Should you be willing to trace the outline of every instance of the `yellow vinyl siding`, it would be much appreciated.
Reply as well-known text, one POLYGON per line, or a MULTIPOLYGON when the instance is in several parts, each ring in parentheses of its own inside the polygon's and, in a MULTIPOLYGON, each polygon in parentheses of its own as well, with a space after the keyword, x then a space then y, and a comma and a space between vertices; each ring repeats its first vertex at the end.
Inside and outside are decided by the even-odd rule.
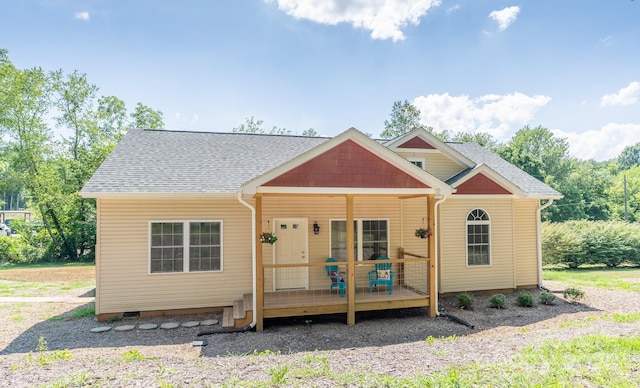
POLYGON ((99 209, 100 224, 99 239, 97 314, 131 311, 144 311, 208 307, 229 306, 244 293, 252 291, 251 257, 251 212, 234 199, 183 199, 176 198, 164 200, 101 199, 99 209), (189 221, 193 220, 221 220, 223 224, 223 255, 221 272, 202 272, 159 274, 149 274, 149 221, 189 221))
POLYGON ((425 159, 425 170, 437 178, 444 181, 466 169, 466 168, 455 162, 445 155, 438 151, 420 152, 412 152, 400 151, 400 148, 398 154, 405 158, 416 158, 425 159))
POLYGON ((514 201, 515 209, 515 241, 516 263, 516 287, 537 285, 538 281, 537 234, 537 211, 539 204, 539 200, 520 200, 514 201))
POLYGON ((439 288, 441 293, 512 288, 515 286, 513 256, 513 208, 511 199, 476 199, 452 198, 442 204, 439 219, 440 225, 440 242, 441 254, 439 260, 439 273, 440 277, 439 288), (481 208, 488 213, 491 221, 490 234, 491 265, 487 266, 467 266, 466 245, 466 219, 469 211, 476 208, 481 208))

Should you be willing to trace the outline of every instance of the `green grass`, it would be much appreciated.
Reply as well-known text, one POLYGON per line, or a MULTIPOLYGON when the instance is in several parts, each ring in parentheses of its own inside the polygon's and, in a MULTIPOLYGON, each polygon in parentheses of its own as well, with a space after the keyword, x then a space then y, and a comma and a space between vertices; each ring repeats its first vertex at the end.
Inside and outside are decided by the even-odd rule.
POLYGON ((612 290, 632 291, 636 292, 640 291, 640 268, 619 268, 615 269, 595 268, 587 269, 544 269, 543 274, 544 280, 557 281, 569 284, 573 286, 589 286, 612 290))
POLYGON ((0 280, 0 297, 23 297, 46 296, 51 296, 60 295, 76 289, 86 288, 95 286, 95 282, 53 283, 27 282, 18 281, 0 280))
POLYGON ((19 269, 49 268, 68 267, 93 266, 96 264, 93 262, 74 262, 76 263, 69 262, 64 263, 44 263, 22 264, 4 263, 0 265, 0 271, 6 270, 19 269))

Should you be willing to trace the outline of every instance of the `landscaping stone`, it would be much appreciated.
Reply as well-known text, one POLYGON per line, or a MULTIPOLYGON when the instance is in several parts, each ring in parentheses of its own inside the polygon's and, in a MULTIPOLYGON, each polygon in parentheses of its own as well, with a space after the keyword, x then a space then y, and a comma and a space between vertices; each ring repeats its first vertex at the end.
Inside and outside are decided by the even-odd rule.
POLYGON ((158 328, 158 325, 154 323, 144 323, 146 324, 141 324, 137 327, 141 330, 150 330, 158 328))
POLYGON ((200 324, 200 322, 198 321, 189 321, 181 324, 181 327, 189 328, 199 326, 200 324))
POLYGON ((90 331, 93 333, 100 333, 110 331, 112 327, 108 326, 102 326, 104 327, 100 327, 92 328, 90 331))
POLYGON ((218 324, 220 322, 216 319, 207 319, 209 320, 205 320, 201 322, 200 321, 200 325, 205 326, 209 326, 218 324))
POLYGON ((169 329, 174 329, 178 327, 179 327, 179 323, 173 322, 167 322, 169 323, 164 323, 159 327, 162 329, 171 330, 169 329))
POLYGON ((119 326, 116 326, 114 329, 114 330, 119 332, 126 331, 130 331, 134 329, 135 327, 135 325, 123 325, 119 326))

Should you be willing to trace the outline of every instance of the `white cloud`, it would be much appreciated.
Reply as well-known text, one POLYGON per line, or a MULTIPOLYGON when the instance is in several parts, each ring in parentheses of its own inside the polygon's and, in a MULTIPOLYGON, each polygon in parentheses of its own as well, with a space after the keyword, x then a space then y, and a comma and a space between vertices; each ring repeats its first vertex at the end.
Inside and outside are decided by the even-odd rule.
POLYGON ((267 0, 267 2, 277 2, 278 8, 287 14, 297 19, 306 19, 322 24, 335 25, 339 23, 348 23, 355 27, 370 30, 372 39, 391 39, 395 42, 406 38, 401 29, 409 24, 418 25, 421 17, 425 15, 429 9, 440 5, 442 0, 377 0, 373 1, 351 0, 267 0))
POLYGON ((86 21, 90 20, 90 16, 89 12, 85 12, 87 11, 83 12, 76 12, 75 15, 75 19, 86 21))
POLYGON ((188 123, 190 124, 194 124, 198 122, 199 121, 199 117, 197 113, 196 112, 193 116, 192 120, 188 123))
POLYGON ((424 125, 433 127, 437 131, 447 130, 453 132, 482 132, 491 134, 495 138, 500 139, 523 127, 530 122, 536 112, 550 101, 551 97, 541 95, 529 96, 518 92, 507 95, 487 95, 472 99, 465 95, 459 96, 451 96, 447 93, 438 95, 434 94, 416 97, 412 102, 421 112, 420 120, 424 125))
POLYGON ((640 96, 640 82, 632 81, 627 87, 620 89, 617 93, 605 95, 601 99, 601 106, 610 106, 631 105, 637 103, 640 96))
POLYGON ((520 7, 516 6, 510 6, 512 7, 507 7, 501 10, 493 11, 489 14, 489 17, 495 20, 498 24, 499 30, 502 31, 509 27, 517 18, 517 16, 520 11, 520 7))
POLYGON ((566 138, 570 145, 570 154, 580 159, 586 160, 593 159, 599 161, 609 160, 617 157, 626 146, 630 146, 640 142, 640 124, 632 124, 610 123, 597 130, 590 130, 582 133, 570 132, 564 132, 560 130, 551 131, 557 136, 566 138))

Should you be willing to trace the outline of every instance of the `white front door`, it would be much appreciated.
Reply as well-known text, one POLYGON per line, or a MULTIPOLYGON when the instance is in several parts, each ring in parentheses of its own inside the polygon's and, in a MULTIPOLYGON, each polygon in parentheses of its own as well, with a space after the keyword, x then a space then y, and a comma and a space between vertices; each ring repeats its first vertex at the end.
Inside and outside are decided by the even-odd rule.
MULTIPOLYGON (((303 264, 308 263, 308 248, 307 239, 308 219, 304 218, 283 218, 281 219, 274 219, 274 232, 277 236, 278 240, 274 245, 275 250, 274 255, 275 264, 303 264)), ((308 267, 295 267, 291 268, 279 268, 275 269, 274 278, 275 290, 291 289, 308 289, 309 276, 308 267)))

